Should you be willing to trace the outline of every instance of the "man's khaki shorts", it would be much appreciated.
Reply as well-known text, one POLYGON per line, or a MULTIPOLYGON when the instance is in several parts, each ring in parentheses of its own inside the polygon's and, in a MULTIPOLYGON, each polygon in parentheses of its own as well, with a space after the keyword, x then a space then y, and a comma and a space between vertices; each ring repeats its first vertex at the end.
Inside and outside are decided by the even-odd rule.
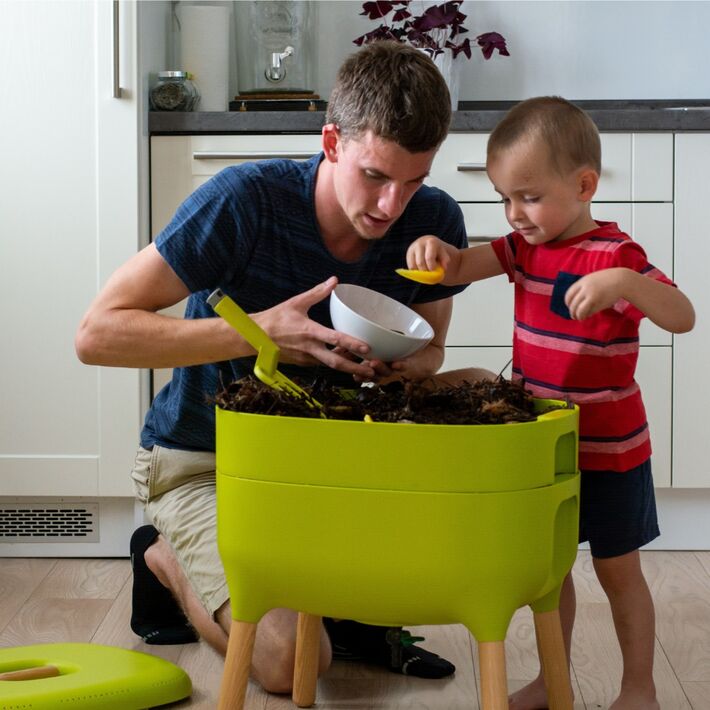
POLYGON ((139 447, 132 474, 137 499, 143 503, 147 516, 172 547, 179 563, 204 607, 212 615, 228 600, 229 596, 216 539, 216 489, 215 456, 213 452, 195 452, 155 446, 152 451, 139 447))

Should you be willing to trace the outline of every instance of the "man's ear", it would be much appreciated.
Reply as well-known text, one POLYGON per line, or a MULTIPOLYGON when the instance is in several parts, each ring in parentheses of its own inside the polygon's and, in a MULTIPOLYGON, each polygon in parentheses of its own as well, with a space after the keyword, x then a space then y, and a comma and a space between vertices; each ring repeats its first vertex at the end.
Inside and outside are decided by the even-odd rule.
POLYGON ((333 163, 337 162, 337 148, 340 141, 340 136, 338 128, 335 124, 331 123, 323 126, 322 131, 322 148, 324 152, 326 160, 333 163))
POLYGON ((593 168, 585 167, 580 172, 578 176, 578 200, 585 202, 590 202, 596 192, 599 180, 599 175, 593 168))

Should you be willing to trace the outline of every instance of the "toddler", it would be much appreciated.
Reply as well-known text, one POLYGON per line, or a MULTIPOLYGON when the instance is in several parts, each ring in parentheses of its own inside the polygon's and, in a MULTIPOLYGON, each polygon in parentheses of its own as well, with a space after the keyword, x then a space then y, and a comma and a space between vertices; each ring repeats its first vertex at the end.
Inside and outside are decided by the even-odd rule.
MULTIPOLYGON (((659 536, 650 461, 651 445, 642 396, 634 376, 639 350, 639 322, 644 316, 671 333, 687 332, 694 326, 694 311, 689 299, 660 271, 648 262, 643 248, 613 223, 593 220, 590 207, 602 171, 599 133, 588 115, 560 97, 537 97, 516 105, 490 135, 487 152, 487 173, 502 200, 512 233, 480 247, 460 250, 432 236, 421 237, 408 248, 408 267, 430 270, 441 264, 445 270, 445 285, 468 283, 505 273, 515 289, 512 379, 520 381, 536 396, 570 400, 580 406, 579 464, 581 472, 580 542, 589 541, 595 571, 608 598, 623 659, 621 688, 612 710, 659 709, 652 674, 654 643, 654 608, 640 565, 639 548, 659 536)), ((511 697, 511 710, 530 710, 548 707, 542 675, 511 697)), ((571 574, 564 581, 560 602, 560 617, 569 658, 576 603, 571 574)))

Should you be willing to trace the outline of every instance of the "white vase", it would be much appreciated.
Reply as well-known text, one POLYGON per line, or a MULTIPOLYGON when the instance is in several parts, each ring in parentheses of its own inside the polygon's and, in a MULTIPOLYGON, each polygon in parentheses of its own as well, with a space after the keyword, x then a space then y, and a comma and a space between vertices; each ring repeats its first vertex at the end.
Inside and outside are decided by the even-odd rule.
POLYGON ((452 110, 457 110, 459 98, 460 76, 460 72, 464 57, 460 56, 454 57, 452 52, 447 50, 439 54, 432 59, 441 73, 445 80, 450 93, 452 110))

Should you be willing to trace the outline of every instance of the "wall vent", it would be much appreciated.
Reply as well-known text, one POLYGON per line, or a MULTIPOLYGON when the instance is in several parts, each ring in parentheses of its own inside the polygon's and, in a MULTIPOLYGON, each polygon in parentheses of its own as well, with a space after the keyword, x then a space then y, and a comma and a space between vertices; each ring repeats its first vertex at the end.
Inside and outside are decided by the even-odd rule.
POLYGON ((80 501, 11 501, 0 501, 0 542, 26 543, 49 542, 99 542, 99 504, 80 501))

